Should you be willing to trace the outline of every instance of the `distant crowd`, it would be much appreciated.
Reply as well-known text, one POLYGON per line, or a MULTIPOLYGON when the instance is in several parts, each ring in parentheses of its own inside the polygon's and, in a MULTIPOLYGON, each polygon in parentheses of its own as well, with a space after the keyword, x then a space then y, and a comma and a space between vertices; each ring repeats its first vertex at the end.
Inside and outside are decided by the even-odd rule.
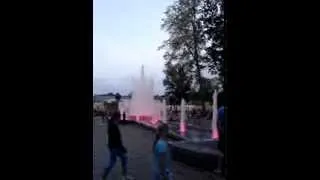
MULTIPOLYGON (((198 124, 204 121, 210 121, 212 118, 212 112, 211 110, 207 110, 201 111, 203 110, 198 110, 192 109, 194 110, 186 110, 186 120, 194 124, 198 124)), ((176 109, 168 109, 167 112, 167 117, 169 122, 179 121, 181 113, 180 110, 176 109)), ((94 109, 93 112, 93 116, 99 116, 103 118, 107 117, 105 116, 110 116, 110 111, 108 110, 98 110, 94 109)), ((121 116, 126 116, 125 112, 124 115, 122 113, 121 116)))

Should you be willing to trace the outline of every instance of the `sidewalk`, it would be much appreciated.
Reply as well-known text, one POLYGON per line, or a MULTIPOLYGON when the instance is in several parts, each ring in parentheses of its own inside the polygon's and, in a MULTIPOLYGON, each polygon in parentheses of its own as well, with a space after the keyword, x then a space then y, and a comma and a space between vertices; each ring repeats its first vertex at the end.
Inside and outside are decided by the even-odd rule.
MULTIPOLYGON (((152 163, 153 159, 152 154, 152 144, 154 139, 154 135, 152 131, 136 126, 128 124, 129 125, 120 126, 120 131, 121 131, 124 144, 128 150, 128 174, 132 176, 137 180, 147 180, 152 179, 152 163)), ((106 136, 106 125, 101 125, 98 120, 93 122, 98 122, 93 124, 94 131, 93 138, 94 159, 93 170, 94 180, 98 180, 100 176, 103 171, 103 168, 107 165, 109 157, 109 153, 105 143, 107 143, 106 136)), ((209 180, 224 180, 211 172, 205 171, 191 167, 174 160, 172 166, 175 180, 192 180, 196 179, 209 180)), ((110 174, 110 180, 115 180, 120 179, 121 169, 121 164, 119 160, 116 165, 110 174)))

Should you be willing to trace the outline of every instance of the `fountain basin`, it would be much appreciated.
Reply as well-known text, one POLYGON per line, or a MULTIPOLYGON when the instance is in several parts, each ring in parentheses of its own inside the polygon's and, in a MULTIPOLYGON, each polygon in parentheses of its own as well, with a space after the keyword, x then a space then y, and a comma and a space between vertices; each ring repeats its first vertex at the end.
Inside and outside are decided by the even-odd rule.
MULTIPOLYGON (((206 137, 210 137, 210 132, 206 131, 202 133, 209 134, 205 136, 201 135, 194 135, 192 130, 187 131, 188 134, 184 136, 174 130, 170 128, 168 136, 169 136, 169 144, 171 151, 171 153, 173 160, 179 161, 188 165, 196 167, 202 169, 210 171, 215 170, 218 166, 218 161, 223 157, 223 153, 220 152, 217 147, 218 142, 206 137), (198 138, 192 138, 192 136, 196 137, 198 138)), ((156 125, 152 126, 148 124, 140 122, 127 120, 125 124, 130 123, 152 131, 156 131, 156 125)))
POLYGON ((179 142, 169 142, 169 145, 171 149, 172 158, 175 160, 182 162, 188 165, 203 169, 210 171, 214 170, 218 167, 218 163, 224 155, 217 149, 217 141, 207 141, 195 142, 181 141, 179 142))

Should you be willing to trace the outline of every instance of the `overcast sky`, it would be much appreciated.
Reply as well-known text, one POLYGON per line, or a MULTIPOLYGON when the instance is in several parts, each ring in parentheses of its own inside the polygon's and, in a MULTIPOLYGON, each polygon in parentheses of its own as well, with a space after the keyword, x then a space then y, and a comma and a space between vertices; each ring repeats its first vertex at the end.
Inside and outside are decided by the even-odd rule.
POLYGON ((168 35, 160 29, 161 22, 161 18, 164 17, 164 12, 167 6, 171 4, 174 0, 94 0, 94 14, 93 18, 94 23, 93 32, 93 63, 94 83, 93 85, 94 93, 104 93, 113 92, 128 93, 132 88, 132 77, 138 77, 140 72, 141 65, 144 64, 146 73, 154 79, 155 83, 155 93, 163 93, 162 80, 164 76, 163 72, 164 62, 162 57, 163 51, 156 50, 161 44, 163 40, 167 39, 168 35))

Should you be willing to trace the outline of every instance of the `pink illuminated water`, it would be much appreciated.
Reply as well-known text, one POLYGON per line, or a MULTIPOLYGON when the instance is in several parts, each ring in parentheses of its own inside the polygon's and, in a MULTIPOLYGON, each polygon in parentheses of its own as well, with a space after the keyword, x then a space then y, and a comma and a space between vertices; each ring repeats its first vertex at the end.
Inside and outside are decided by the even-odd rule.
POLYGON ((219 134, 218 129, 216 129, 212 131, 212 139, 217 140, 219 140, 219 134))
POLYGON ((141 69, 141 73, 139 79, 134 80, 133 87, 134 85, 131 101, 130 99, 129 112, 129 119, 132 120, 136 121, 140 123, 143 123, 150 126, 154 126, 160 120, 159 116, 160 110, 157 108, 156 103, 153 96, 154 96, 153 91, 153 82, 152 80, 145 77, 144 71, 144 67, 142 65, 141 69))
POLYGON ((180 135, 184 137, 186 136, 186 131, 180 131, 180 135))
POLYGON ((180 121, 180 132, 184 132, 182 133, 186 132, 186 124, 183 120, 181 123, 180 121))
POLYGON ((185 113, 186 109, 185 105, 185 101, 183 98, 181 101, 181 106, 180 111, 181 109, 180 116, 180 132, 185 132, 186 130, 186 121, 185 123, 186 119, 186 115, 185 113))

